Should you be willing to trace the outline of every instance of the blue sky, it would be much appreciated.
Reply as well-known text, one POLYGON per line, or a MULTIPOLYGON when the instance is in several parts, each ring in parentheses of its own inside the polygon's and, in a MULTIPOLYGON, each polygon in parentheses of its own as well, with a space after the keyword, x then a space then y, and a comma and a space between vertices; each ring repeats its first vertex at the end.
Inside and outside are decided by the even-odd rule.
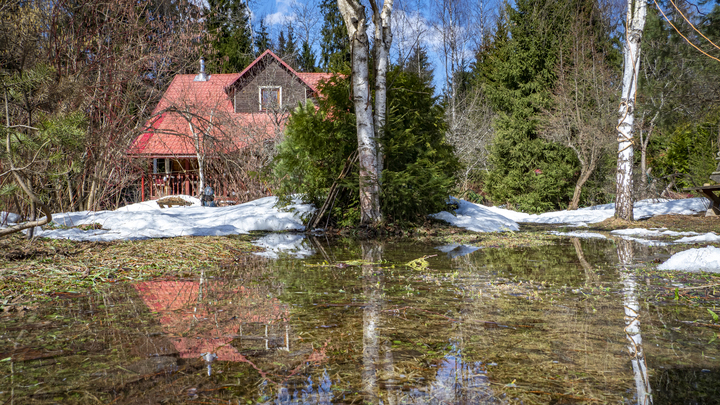
MULTIPOLYGON (((393 48, 391 56, 393 62, 397 63, 401 58, 405 58, 415 43, 422 43, 426 48, 434 68, 436 93, 442 91, 445 79, 445 70, 443 46, 443 29, 437 18, 437 11, 442 0, 395 0, 393 15, 393 48)), ((307 39, 313 46, 319 58, 320 33, 323 17, 319 9, 319 0, 250 0, 250 6, 254 19, 253 23, 257 24, 260 18, 264 18, 273 39, 277 38, 277 34, 289 24, 293 25, 295 36, 300 40, 307 39)), ((458 33, 462 58, 468 63, 472 60, 472 51, 478 43, 474 42, 482 37, 477 31, 477 27, 462 27, 458 33)), ((498 0, 467 0, 467 5, 475 6, 471 10, 463 12, 470 14, 484 7, 490 21, 496 13, 498 0)))

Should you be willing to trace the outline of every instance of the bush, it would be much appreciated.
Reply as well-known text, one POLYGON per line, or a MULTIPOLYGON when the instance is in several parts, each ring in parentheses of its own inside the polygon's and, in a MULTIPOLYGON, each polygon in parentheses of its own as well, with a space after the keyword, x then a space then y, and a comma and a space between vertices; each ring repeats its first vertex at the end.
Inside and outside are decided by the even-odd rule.
MULTIPOLYGON (((382 175, 381 207, 385 220, 391 222, 416 222, 424 220, 426 215, 444 209, 446 200, 454 183, 453 174, 460 168, 451 146, 446 142, 442 108, 433 96, 433 88, 416 75, 395 69, 387 77, 393 87, 388 92, 388 119, 384 134, 380 140, 385 157, 385 165, 382 175)), ((311 102, 294 110, 286 127, 286 137, 279 147, 274 174, 279 184, 278 194, 286 203, 292 194, 299 194, 304 201, 321 207, 330 189, 357 148, 354 108, 350 96, 350 81, 348 76, 337 76, 329 82, 320 86, 323 97, 319 99, 317 107, 311 102)), ((359 168, 354 164, 351 171, 340 183, 341 188, 330 215, 338 226, 355 226, 359 220, 359 168)))

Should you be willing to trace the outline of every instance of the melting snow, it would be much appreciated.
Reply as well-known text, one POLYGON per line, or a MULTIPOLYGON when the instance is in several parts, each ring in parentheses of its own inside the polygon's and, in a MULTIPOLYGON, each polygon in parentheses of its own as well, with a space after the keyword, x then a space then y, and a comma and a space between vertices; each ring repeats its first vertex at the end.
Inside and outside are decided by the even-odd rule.
POLYGON ((692 249, 677 253, 665 262, 656 267, 660 270, 702 271, 713 272, 720 272, 720 248, 709 246, 704 248, 692 249))
POLYGON ((310 205, 297 203, 288 207, 290 211, 281 211, 275 208, 277 197, 267 197, 239 205, 223 207, 202 207, 196 198, 184 196, 194 204, 191 206, 160 209, 155 201, 150 201, 126 206, 114 211, 88 211, 54 214, 53 221, 60 229, 37 229, 37 235, 43 237, 89 241, 133 240, 140 239, 185 236, 216 236, 248 233, 252 231, 266 231, 305 230, 300 216, 314 210, 310 205), (102 225, 102 229, 85 231, 74 226, 94 224, 102 225))
POLYGON ((598 233, 588 232, 566 232, 552 231, 551 233, 555 235, 567 237, 587 238, 608 239, 603 235, 598 233))

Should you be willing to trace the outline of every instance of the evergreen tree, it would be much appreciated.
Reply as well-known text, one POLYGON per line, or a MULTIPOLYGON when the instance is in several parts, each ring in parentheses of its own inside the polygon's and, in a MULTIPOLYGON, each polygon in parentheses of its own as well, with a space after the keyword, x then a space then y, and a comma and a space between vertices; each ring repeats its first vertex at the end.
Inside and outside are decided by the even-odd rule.
POLYGON ((290 65, 294 69, 298 69, 298 53, 296 44, 294 36, 294 32, 293 27, 289 25, 287 29, 288 29, 288 36, 286 41, 285 46, 282 50, 282 57, 284 61, 290 65))
POLYGON ((254 52, 252 41, 252 31, 249 21, 249 13, 245 4, 242 0, 208 0, 209 9, 207 13, 207 30, 212 35, 211 44, 214 51, 208 58, 210 73, 229 73, 240 72, 253 60, 254 52))
POLYGON ((340 71, 349 68, 350 64, 350 43, 347 34, 347 28, 337 5, 337 0, 322 0, 320 7, 321 11, 324 16, 323 26, 321 30, 322 39, 321 46, 321 60, 322 66, 325 71, 340 71))
MULTIPOLYGON (((395 68, 389 72, 388 80, 394 84, 395 91, 388 92, 388 118, 385 133, 381 140, 387 164, 382 173, 383 185, 381 204, 383 214, 389 222, 423 222, 428 214, 446 209, 446 200, 454 183, 454 174, 459 168, 459 163, 445 137, 444 111, 433 95, 434 91, 423 79, 395 68)), ((351 88, 349 76, 335 76, 330 82, 320 86, 323 96, 318 99, 318 107, 310 103, 297 108, 288 120, 285 139, 278 149, 274 175, 280 182, 277 192, 281 199, 288 201, 299 192, 303 200, 321 207, 331 186, 357 151, 357 137, 352 101, 348 96, 351 88)), ((339 226, 355 226, 359 219, 359 168, 356 162, 340 185, 342 189, 333 205, 331 217, 339 226)))
POLYGON ((264 52, 264 51, 272 48, 272 42, 263 18, 260 20, 258 28, 256 32, 256 56, 264 52))
POLYGON ((418 44, 413 47, 409 56, 404 66, 404 71, 415 74, 428 83, 432 83, 434 74, 433 69, 428 57, 426 47, 421 44, 418 44))
POLYGON ((299 69, 304 72, 315 72, 316 68, 316 64, 315 55, 311 47, 307 41, 303 41, 301 53, 300 54, 298 60, 299 69))
POLYGON ((591 2, 590 0, 517 0, 514 7, 506 3, 506 17, 499 19, 494 43, 480 53, 476 67, 476 74, 488 99, 498 114, 495 124, 496 134, 490 158, 492 168, 485 178, 485 190, 496 203, 508 203, 526 211, 541 211, 566 207, 572 195, 576 178, 579 172, 577 159, 569 148, 538 138, 539 112, 549 107, 550 93, 556 79, 555 70, 565 41, 568 37, 568 20, 575 9, 591 2))
POLYGON ((278 36, 277 42, 276 46, 274 50, 275 53, 282 58, 283 55, 286 47, 286 41, 284 31, 285 30, 281 30, 278 36))

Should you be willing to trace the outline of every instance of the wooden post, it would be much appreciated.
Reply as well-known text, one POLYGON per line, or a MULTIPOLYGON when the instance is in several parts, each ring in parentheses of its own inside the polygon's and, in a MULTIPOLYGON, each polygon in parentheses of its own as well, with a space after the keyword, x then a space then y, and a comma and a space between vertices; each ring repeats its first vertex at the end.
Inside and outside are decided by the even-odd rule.
POLYGON ((145 178, 144 173, 141 178, 141 202, 144 202, 145 200, 145 178))

